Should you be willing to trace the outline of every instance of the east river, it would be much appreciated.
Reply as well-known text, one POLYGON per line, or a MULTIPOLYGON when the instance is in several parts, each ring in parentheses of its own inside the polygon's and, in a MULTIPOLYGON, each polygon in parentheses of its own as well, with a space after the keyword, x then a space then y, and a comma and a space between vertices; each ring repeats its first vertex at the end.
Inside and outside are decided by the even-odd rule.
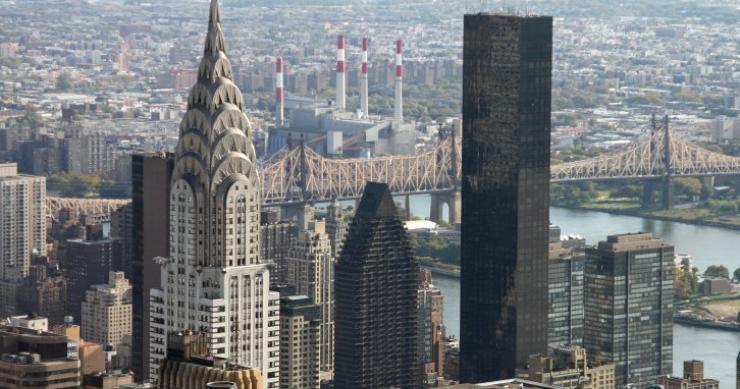
MULTIPOLYGON (((703 271, 710 265, 723 265, 732 271, 740 266, 740 231, 670 222, 644 219, 636 217, 621 216, 598 212, 551 208, 550 213, 551 222, 562 227, 563 234, 578 234, 586 238, 588 244, 593 244, 611 234, 630 232, 650 232, 675 246, 677 252, 693 255, 695 265, 703 271)), ((705 376, 720 380, 721 389, 735 388, 735 363, 740 347, 740 332, 732 332, 686 326, 675 324, 674 329, 674 375, 680 376, 682 372, 682 364, 684 360, 695 359, 703 360, 705 364, 705 376)), ((435 276, 434 282, 442 290, 444 297, 444 319, 448 335, 459 336, 459 310, 460 288, 458 279, 435 276)), ((429 198, 425 196, 416 196, 412 202, 412 214, 424 217, 429 215, 429 198)))

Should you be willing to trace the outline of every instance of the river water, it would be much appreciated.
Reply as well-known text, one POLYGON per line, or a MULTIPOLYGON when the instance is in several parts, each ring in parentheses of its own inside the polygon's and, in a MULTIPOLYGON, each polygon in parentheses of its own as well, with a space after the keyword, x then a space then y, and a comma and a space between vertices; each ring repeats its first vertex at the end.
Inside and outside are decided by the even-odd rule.
MULTIPOLYGON (((676 252, 694 256, 694 265, 703 271, 710 265, 723 265, 732 271, 740 266, 740 231, 729 230, 713 227, 697 226, 680 223, 650 220, 634 217, 614 215, 598 212, 551 208, 550 213, 551 223, 561 226, 564 234, 579 234, 586 238, 588 244, 594 244, 610 234, 630 232, 650 232, 676 247, 676 252)), ((740 333, 685 326, 676 324, 674 328, 674 375, 681 376, 683 360, 697 359, 703 360, 705 365, 705 376, 720 380, 720 389, 730 389, 735 387, 735 363, 740 347, 740 333)), ((444 296, 444 319, 448 335, 459 336, 459 310, 460 288, 459 279, 435 276, 435 284, 441 289, 444 296)), ((412 201, 412 214, 426 218, 429 214, 429 196, 416 196, 412 201)))

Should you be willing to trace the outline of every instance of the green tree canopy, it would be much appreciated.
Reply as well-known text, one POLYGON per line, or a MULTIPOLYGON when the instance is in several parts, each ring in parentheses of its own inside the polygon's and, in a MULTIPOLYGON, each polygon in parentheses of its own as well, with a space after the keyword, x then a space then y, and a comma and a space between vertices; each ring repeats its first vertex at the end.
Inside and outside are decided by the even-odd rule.
POLYGON ((722 265, 717 266, 713 265, 712 265, 708 267, 704 273, 705 278, 706 277, 716 277, 729 278, 729 272, 728 268, 722 265))

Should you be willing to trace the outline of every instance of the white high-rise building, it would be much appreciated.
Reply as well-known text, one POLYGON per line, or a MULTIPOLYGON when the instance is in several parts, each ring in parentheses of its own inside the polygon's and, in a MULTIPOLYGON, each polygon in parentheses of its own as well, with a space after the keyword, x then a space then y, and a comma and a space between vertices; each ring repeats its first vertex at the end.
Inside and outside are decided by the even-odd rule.
POLYGON ((322 373, 322 378, 331 378, 334 370, 334 299, 333 292, 334 270, 334 260, 331 243, 329 237, 326 233, 326 225, 324 221, 313 221, 308 223, 307 228, 299 233, 288 254, 288 284, 295 287, 295 294, 309 296, 312 302, 320 307, 320 369, 322 373))
POLYGON ((172 174, 169 216, 170 233, 169 258, 158 258, 162 269, 161 287, 150 292, 150 377, 157 377, 160 364, 166 353, 168 333, 188 329, 209 333, 209 348, 213 355, 246 367, 260 368, 268 388, 278 388, 279 381, 279 294, 269 290, 270 282, 268 267, 259 259, 260 191, 250 122, 244 112, 244 102, 241 92, 233 82, 231 65, 226 55, 218 1, 212 0, 204 54, 198 72, 198 80, 188 99, 188 109, 181 123, 174 170, 172 174))
POLYGON ((46 192, 45 177, 18 175, 16 163, 1 163, 0 168, 0 281, 20 281, 28 275, 32 253, 46 256, 46 192))
POLYGON ((91 341, 105 345, 110 344, 117 348, 124 341, 124 337, 132 335, 132 289, 131 285, 122 272, 109 272, 109 280, 107 284, 100 284, 92 285, 86 293, 86 297, 81 306, 81 336, 84 340, 91 341))

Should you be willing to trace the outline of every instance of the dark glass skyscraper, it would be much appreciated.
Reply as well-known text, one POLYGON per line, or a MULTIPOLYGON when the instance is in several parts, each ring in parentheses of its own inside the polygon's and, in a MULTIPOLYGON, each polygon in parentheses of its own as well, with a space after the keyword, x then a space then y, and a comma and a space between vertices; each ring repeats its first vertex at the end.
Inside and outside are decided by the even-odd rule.
POLYGON ((158 286, 160 281, 160 267, 152 259, 158 256, 167 256, 169 248, 168 221, 167 211, 169 206, 170 179, 174 165, 174 158, 172 154, 163 155, 162 154, 138 154, 132 156, 132 234, 133 244, 132 273, 131 277, 133 305, 133 344, 132 367, 138 379, 156 378, 148 377, 149 345, 149 315, 150 289, 158 286))
POLYGON ((390 388, 412 389, 421 388, 421 370, 418 353, 417 297, 418 271, 410 241, 399 216, 387 185, 378 183, 368 183, 348 233, 341 256, 335 267, 335 389, 367 389, 390 388))
POLYGON ((464 17, 463 107, 461 326, 460 377, 462 382, 480 382, 515 377, 515 368, 525 366, 529 355, 547 352, 548 285, 547 281, 552 35, 552 17, 477 14, 464 17))

